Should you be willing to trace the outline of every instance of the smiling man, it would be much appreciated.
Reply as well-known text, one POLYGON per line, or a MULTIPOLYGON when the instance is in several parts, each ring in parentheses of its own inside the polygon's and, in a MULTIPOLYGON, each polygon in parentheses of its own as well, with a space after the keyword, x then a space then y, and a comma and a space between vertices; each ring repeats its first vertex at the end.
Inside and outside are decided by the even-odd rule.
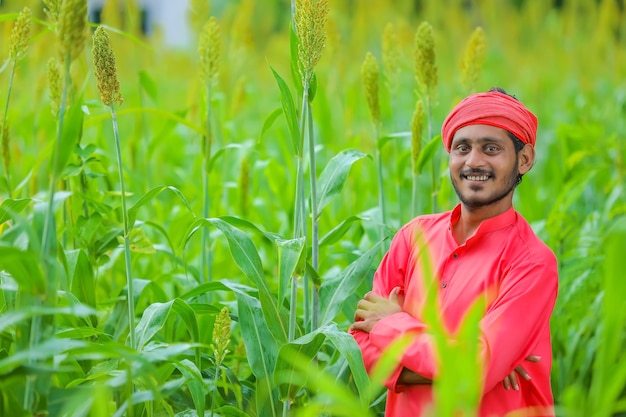
POLYGON ((422 317, 425 292, 434 281, 439 288, 438 301, 442 320, 453 338, 470 306, 481 297, 487 302, 480 323, 479 351, 482 368, 482 396, 478 416, 553 416, 553 398, 550 383, 552 355, 549 322, 556 298, 558 281, 557 264, 554 254, 535 234, 527 222, 512 206, 514 189, 534 164, 537 118, 522 103, 498 87, 487 92, 469 95, 452 110, 442 125, 442 141, 449 154, 449 168, 451 180, 460 202, 452 211, 417 217, 401 228, 395 236, 374 277, 373 289, 358 303, 355 319, 350 331, 361 348, 365 366, 369 371, 386 348, 401 336, 410 335, 411 343, 399 359, 399 364, 386 383, 388 390, 386 417, 423 416, 432 406, 432 382, 437 379, 439 362, 433 349, 432 336, 422 317), (436 277, 423 276, 422 261, 428 255, 436 277), (425 249, 418 241, 427 243, 425 249))

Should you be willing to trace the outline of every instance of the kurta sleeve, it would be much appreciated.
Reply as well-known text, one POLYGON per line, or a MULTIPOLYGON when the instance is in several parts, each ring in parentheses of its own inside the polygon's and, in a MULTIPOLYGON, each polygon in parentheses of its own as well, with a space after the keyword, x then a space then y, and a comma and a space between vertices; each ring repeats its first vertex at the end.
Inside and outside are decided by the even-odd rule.
MULTIPOLYGON (((398 231, 392 240, 389 250, 384 256, 374 276, 373 287, 373 292, 385 297, 388 296, 393 288, 398 287, 404 290, 406 270, 407 265, 412 249, 409 243, 412 240, 406 236, 410 233, 409 225, 406 225, 398 231)), ((357 330, 350 331, 361 349, 364 364, 367 371, 370 372, 384 350, 390 343, 379 345, 372 344, 370 333, 357 330)), ((397 313, 386 318, 381 321, 397 316, 401 316, 405 318, 403 322, 409 326, 407 329, 391 330, 394 335, 398 336, 405 333, 415 326, 415 320, 405 320, 411 316, 406 313, 397 313)), ((398 366, 385 384, 389 388, 394 387, 402 369, 402 366, 398 366)), ((381 326, 380 321, 375 327, 381 326)))
MULTIPOLYGON (((542 259, 523 262, 511 268, 502 280, 495 299, 490 305, 480 323, 481 334, 479 339, 481 360, 484 365, 484 383, 483 392, 488 392, 507 375, 529 355, 537 352, 533 351, 546 328, 556 300, 558 280, 556 261, 553 254, 549 253, 542 259)), ((384 318, 377 323, 371 331, 367 345, 367 349, 382 351, 401 335, 411 333, 415 335, 412 343, 405 351, 400 361, 402 365, 418 374, 430 379, 437 378, 437 362, 432 337, 425 331, 425 326, 417 319, 405 313, 399 313, 384 318)))

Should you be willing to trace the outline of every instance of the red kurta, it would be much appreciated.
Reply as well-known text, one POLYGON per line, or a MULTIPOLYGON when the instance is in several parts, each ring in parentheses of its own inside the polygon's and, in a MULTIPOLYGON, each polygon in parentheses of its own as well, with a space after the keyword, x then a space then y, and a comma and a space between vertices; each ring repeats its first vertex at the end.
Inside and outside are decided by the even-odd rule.
POLYGON ((388 392, 386 417, 419 416, 432 401, 432 385, 401 386, 397 382, 401 369, 405 367, 429 379, 436 379, 437 367, 430 336, 421 318, 425 290, 419 258, 425 254, 417 248, 416 237, 420 232, 427 244, 439 285, 439 300, 443 321, 452 335, 456 332, 470 305, 480 296, 486 296, 489 301, 483 318, 480 323, 480 354, 484 369, 484 385, 479 417, 503 416, 516 410, 515 416, 554 416, 550 377, 552 357, 549 322, 556 298, 558 281, 557 264, 554 254, 535 234, 527 222, 512 208, 497 216, 483 221, 473 235, 461 246, 454 239, 451 228, 460 218, 460 205, 450 212, 417 217, 400 229, 394 238, 374 277, 373 292, 386 297, 394 287, 400 287, 404 295, 403 311, 381 319, 369 333, 358 331, 351 332, 361 348, 366 369, 370 370, 384 349, 403 334, 410 333, 416 336, 400 360, 401 364, 387 382, 388 392), (531 376, 530 382, 518 377, 520 390, 504 390, 503 379, 520 363, 531 376), (538 364, 523 360, 531 353, 542 357, 538 364))

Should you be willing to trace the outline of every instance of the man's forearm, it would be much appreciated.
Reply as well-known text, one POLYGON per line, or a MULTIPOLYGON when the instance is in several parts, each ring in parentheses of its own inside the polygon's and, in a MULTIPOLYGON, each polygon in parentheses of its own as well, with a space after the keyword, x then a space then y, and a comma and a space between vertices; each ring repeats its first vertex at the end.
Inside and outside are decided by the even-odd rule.
POLYGON ((398 379, 398 384, 405 385, 428 384, 432 384, 432 380, 424 377, 412 371, 407 368, 403 368, 400 375, 398 379))

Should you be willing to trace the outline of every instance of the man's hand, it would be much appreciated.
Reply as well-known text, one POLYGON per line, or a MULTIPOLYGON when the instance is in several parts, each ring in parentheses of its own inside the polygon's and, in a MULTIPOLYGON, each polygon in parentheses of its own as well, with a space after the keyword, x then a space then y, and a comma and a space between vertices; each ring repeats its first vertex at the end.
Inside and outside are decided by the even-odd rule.
MULTIPOLYGON (((518 379, 516 374, 519 374, 522 378, 526 380, 530 380, 531 378, 524 368, 519 364, 511 373, 504 378, 503 382, 505 390, 509 390, 512 388, 515 390, 519 390, 519 386, 518 379)), ((537 355, 529 355, 525 360, 536 363, 540 361, 541 357, 537 355)))
POLYGON ((360 330, 369 333, 377 322, 381 319, 389 315, 397 313, 402 311, 401 302, 399 298, 399 287, 395 287, 390 293, 388 299, 370 291, 358 302, 355 314, 355 321, 350 328, 352 330, 360 330))

